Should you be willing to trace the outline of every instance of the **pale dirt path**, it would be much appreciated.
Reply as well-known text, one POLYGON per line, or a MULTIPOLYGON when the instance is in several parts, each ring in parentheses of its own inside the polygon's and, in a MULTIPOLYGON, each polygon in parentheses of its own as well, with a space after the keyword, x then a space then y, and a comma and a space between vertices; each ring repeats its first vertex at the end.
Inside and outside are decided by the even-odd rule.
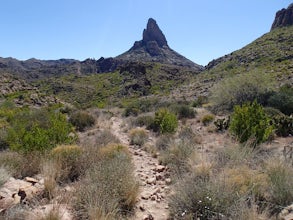
POLYGON ((138 201, 135 210, 135 215, 130 219, 141 220, 167 220, 169 215, 168 205, 166 200, 166 196, 170 193, 170 187, 165 183, 170 181, 168 174, 165 167, 159 165, 158 159, 154 158, 148 153, 136 147, 129 144, 129 139, 127 133, 123 132, 122 125, 123 122, 121 118, 113 117, 111 119, 112 128, 111 130, 113 134, 119 138, 122 144, 128 146, 133 158, 133 162, 135 167, 135 175, 140 184, 140 188, 138 201))

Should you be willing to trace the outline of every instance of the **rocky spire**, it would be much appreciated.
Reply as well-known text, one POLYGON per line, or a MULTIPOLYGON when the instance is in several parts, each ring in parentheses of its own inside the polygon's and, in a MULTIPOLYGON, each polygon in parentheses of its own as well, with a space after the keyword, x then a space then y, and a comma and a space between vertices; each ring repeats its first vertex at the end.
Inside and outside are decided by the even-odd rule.
POLYGON ((145 28, 143 32, 143 40, 142 40, 145 45, 149 44, 147 43, 153 41, 157 42, 157 43, 159 47, 168 46, 167 43, 167 41, 163 33, 158 26, 156 22, 153 18, 150 18, 148 21, 146 30, 145 28))
POLYGON ((271 30, 275 29, 275 28, 288 26, 293 25, 293 2, 292 5, 291 3, 287 9, 283 9, 277 12, 275 18, 275 19, 272 25, 271 30))

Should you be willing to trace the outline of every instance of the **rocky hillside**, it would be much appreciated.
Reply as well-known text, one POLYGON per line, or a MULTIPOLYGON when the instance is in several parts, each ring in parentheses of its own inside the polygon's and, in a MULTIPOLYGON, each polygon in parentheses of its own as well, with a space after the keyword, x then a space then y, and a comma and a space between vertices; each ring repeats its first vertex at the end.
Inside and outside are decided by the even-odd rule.
POLYGON ((57 99, 52 96, 46 95, 40 92, 38 88, 28 83, 27 82, 12 75, 11 74, 3 73, 0 78, 0 101, 1 103, 5 100, 11 101, 17 105, 20 106, 26 105, 33 106, 44 106, 50 104, 54 104, 59 102, 57 99))
POLYGON ((169 64, 193 68, 197 70, 201 70, 204 68, 199 65, 194 63, 178 53, 169 47, 165 36, 159 27, 154 19, 150 18, 147 24, 147 28, 143 32, 143 39, 135 42, 133 46, 126 52, 115 58, 129 61, 152 62, 157 62, 165 64, 169 64))
POLYGON ((274 29, 241 49, 212 61, 206 66, 206 72, 213 74, 218 74, 221 76, 225 76, 225 74, 232 74, 248 72, 252 70, 257 69, 264 72, 268 72, 273 73, 281 80, 285 82, 289 82, 293 83, 293 26, 286 27, 274 29))

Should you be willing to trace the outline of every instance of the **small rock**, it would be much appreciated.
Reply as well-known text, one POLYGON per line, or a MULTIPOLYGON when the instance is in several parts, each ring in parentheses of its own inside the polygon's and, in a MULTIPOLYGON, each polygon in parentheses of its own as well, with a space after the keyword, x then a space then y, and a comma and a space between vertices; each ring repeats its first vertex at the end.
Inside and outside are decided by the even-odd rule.
POLYGON ((33 184, 33 185, 39 182, 39 181, 33 178, 29 177, 25 177, 24 181, 25 180, 27 182, 29 182, 33 184))
POLYGON ((139 208, 143 213, 145 210, 146 209, 142 206, 139 206, 139 208))
POLYGON ((166 178, 165 181, 167 185, 170 185, 172 182, 173 181, 169 178, 166 178))
POLYGON ((156 180, 162 180, 163 178, 163 176, 162 175, 158 173, 157 175, 156 173, 156 180))
POLYGON ((155 169, 155 171, 159 172, 163 172, 164 171, 166 167, 162 165, 158 165, 155 169))
POLYGON ((154 220, 153 216, 150 214, 145 215, 143 216, 143 220, 154 220))
POLYGON ((155 195, 152 195, 151 198, 152 201, 155 201, 157 199, 155 195))
POLYGON ((156 184, 156 178, 149 178, 151 179, 147 179, 146 183, 149 184, 156 184))

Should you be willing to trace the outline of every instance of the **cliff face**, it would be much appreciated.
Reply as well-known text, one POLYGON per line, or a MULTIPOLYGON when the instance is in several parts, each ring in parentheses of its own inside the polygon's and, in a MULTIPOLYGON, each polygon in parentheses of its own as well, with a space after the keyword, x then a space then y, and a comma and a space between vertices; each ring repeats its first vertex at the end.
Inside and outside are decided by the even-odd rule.
POLYGON ((271 30, 275 29, 275 28, 288 26, 293 25, 293 2, 292 5, 291 3, 287 9, 283 9, 277 12, 275 18, 275 19, 272 25, 271 30))

